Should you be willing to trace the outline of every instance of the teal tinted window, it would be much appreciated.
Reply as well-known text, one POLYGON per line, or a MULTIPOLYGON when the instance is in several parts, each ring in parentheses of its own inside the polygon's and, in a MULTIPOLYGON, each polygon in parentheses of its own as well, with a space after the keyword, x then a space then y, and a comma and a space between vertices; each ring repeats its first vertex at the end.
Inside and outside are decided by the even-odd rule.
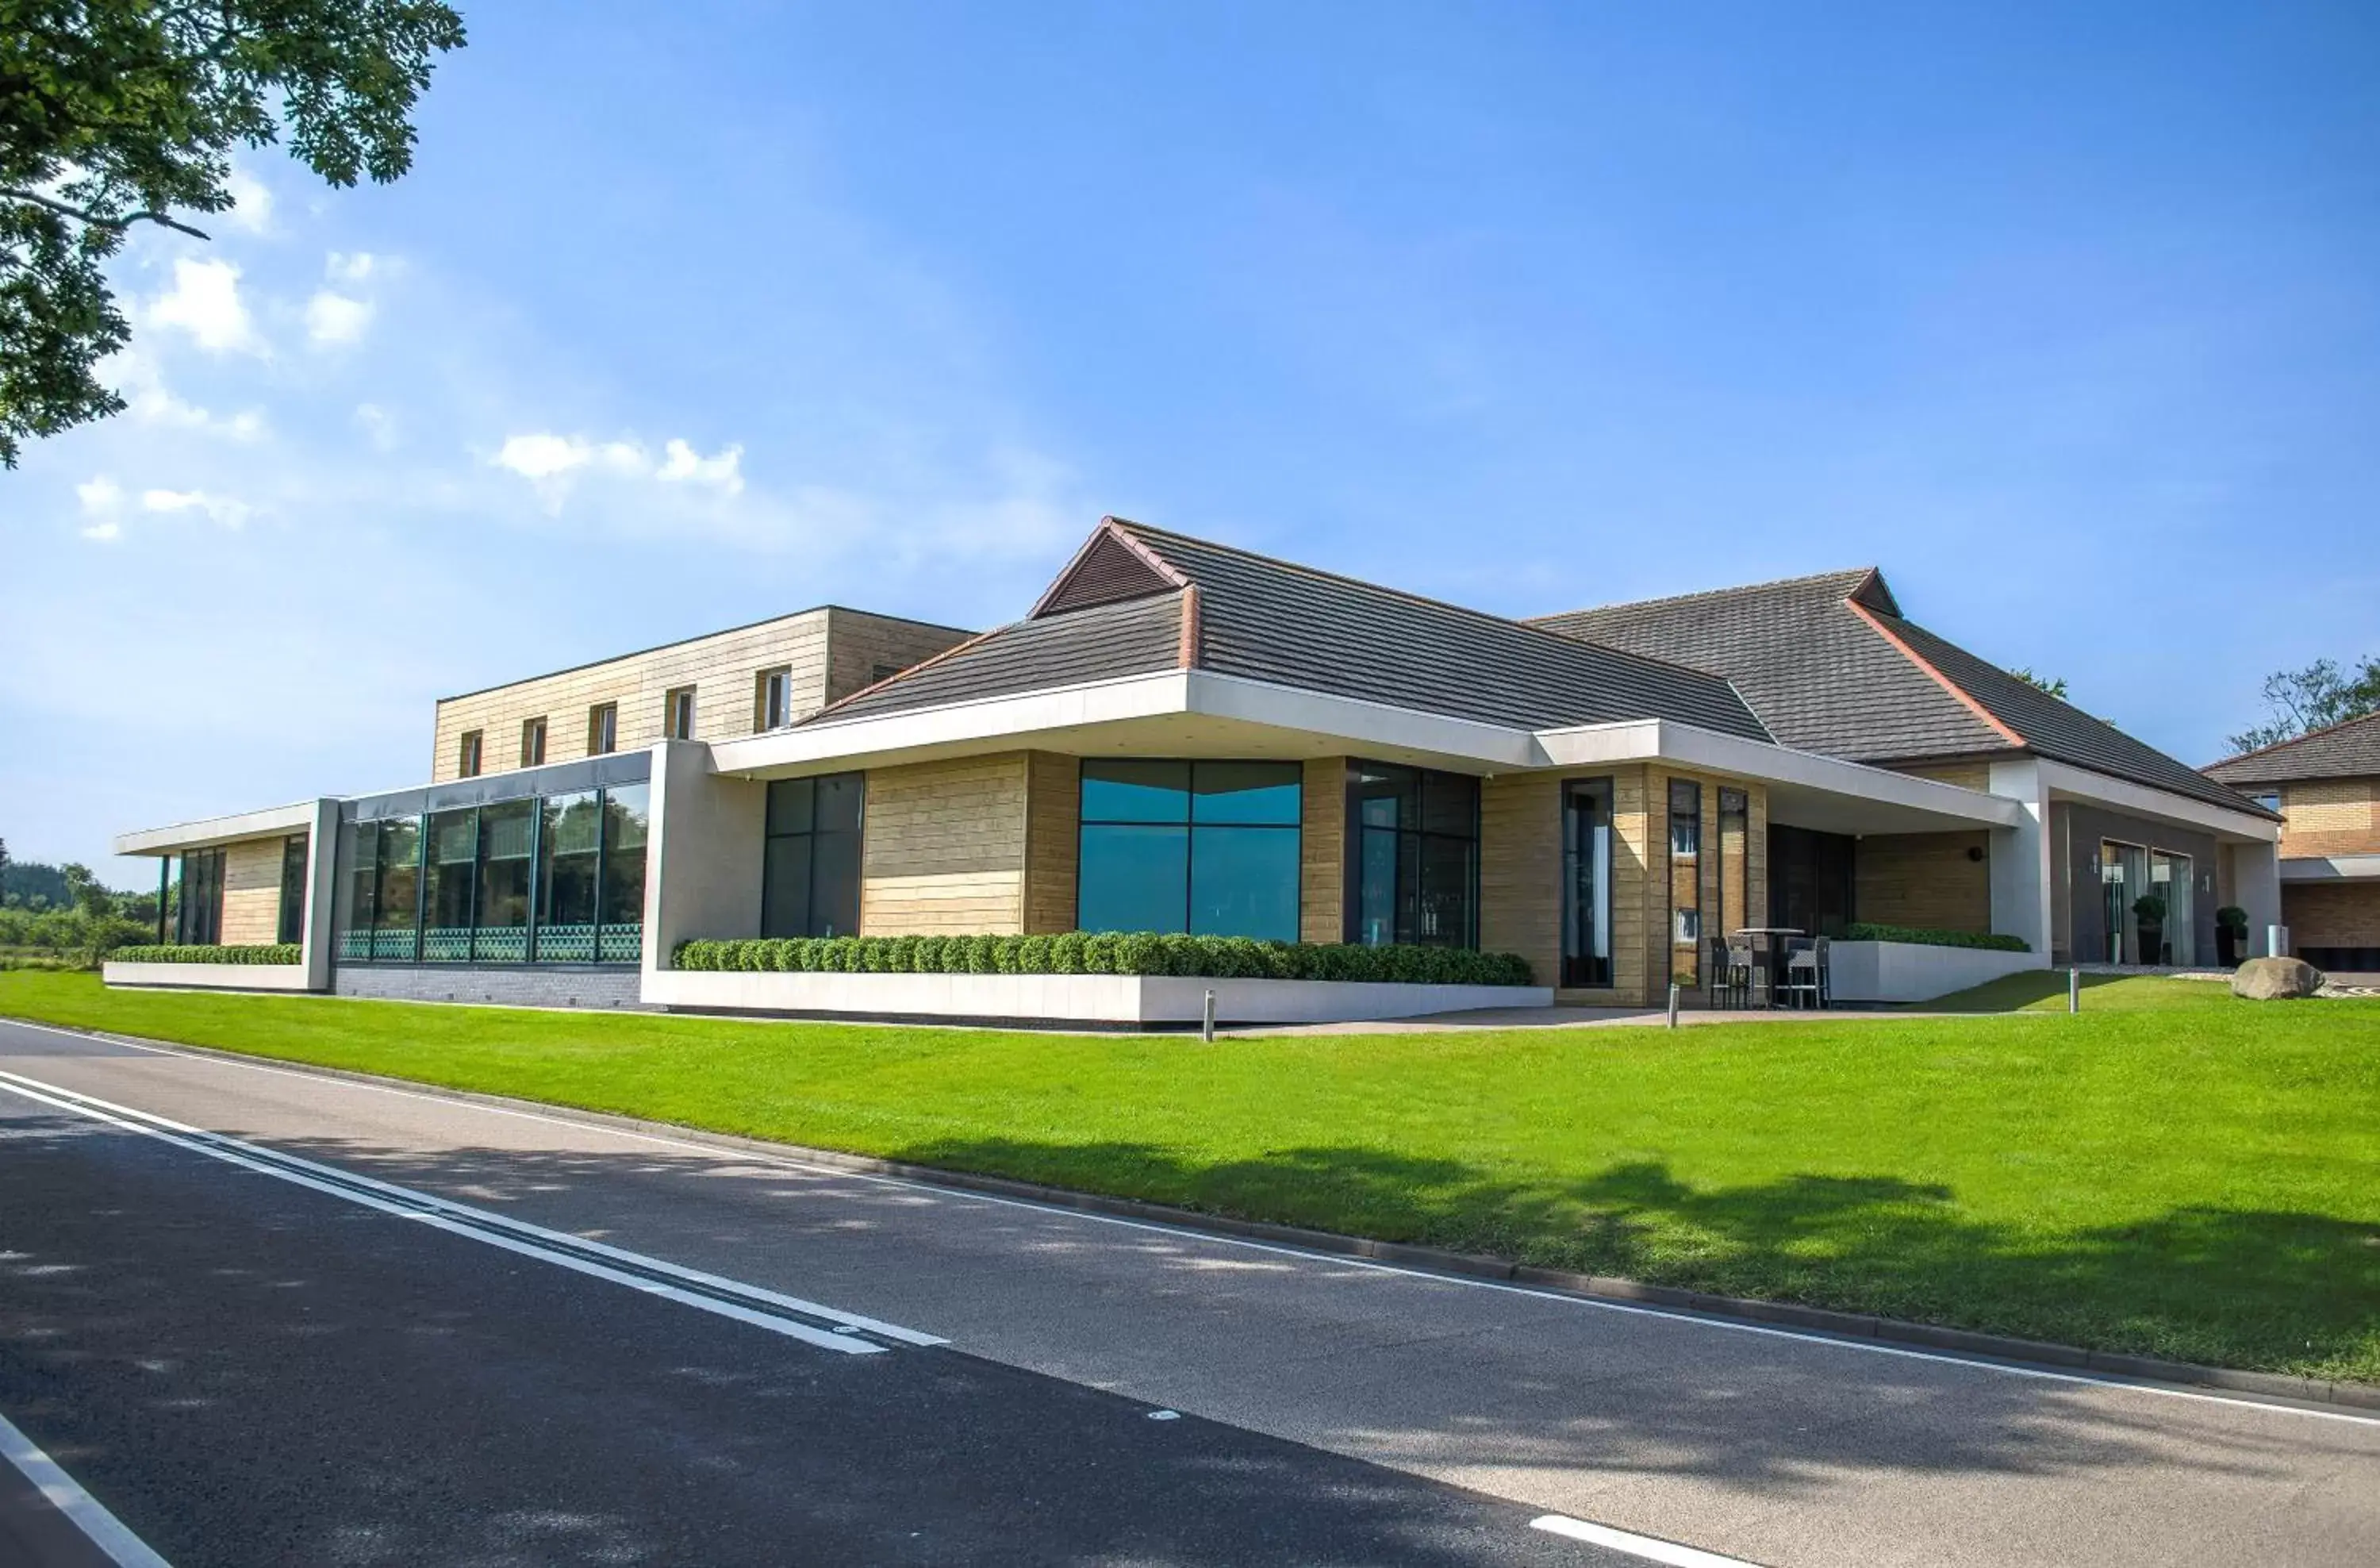
POLYGON ((1087 760, 1083 763, 1077 924, 1084 930, 1180 932, 1296 941, 1299 929, 1302 769, 1297 763, 1151 760, 1087 760))
POLYGON ((861 772, 776 781, 769 785, 763 853, 762 935, 786 938, 849 936, 858 933, 865 781, 861 772))

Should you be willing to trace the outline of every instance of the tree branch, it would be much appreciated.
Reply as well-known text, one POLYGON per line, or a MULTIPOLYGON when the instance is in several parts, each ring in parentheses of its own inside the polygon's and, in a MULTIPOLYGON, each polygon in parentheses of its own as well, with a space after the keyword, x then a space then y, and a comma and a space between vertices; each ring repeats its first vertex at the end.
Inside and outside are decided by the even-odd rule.
POLYGON ((34 204, 91 225, 122 232, 137 223, 147 222, 204 240, 211 240, 211 237, 204 232, 162 213, 145 210, 115 217, 100 214, 32 192, 11 188, 0 188, 0 197, 34 204))

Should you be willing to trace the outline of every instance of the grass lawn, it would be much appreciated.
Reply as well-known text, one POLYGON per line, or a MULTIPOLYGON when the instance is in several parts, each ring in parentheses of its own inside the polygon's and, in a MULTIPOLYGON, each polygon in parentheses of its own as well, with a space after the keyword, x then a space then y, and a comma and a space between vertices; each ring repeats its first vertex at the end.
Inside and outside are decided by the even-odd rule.
POLYGON ((2091 988, 2084 1013, 1962 1017, 1856 1017, 1786 1024, 1224 1039, 1052 1035, 446 1007, 346 1000, 106 991, 89 975, 0 972, 0 1014, 189 1042, 1385 1238, 1415 1241, 1723 1293, 1788 1299, 2117 1350, 2380 1383, 2380 1001, 2246 1003, 2206 983, 2121 978, 2091 988))

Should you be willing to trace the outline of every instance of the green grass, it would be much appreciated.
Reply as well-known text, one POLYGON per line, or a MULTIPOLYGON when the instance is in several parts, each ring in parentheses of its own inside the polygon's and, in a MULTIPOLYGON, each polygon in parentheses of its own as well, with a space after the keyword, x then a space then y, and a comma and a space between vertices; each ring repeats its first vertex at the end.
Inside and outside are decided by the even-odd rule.
POLYGON ((1865 1017, 1703 1027, 1229 1039, 1070 1036, 423 1006, 359 1001, 103 991, 89 975, 0 973, 0 1012, 1298 1223, 1730 1294, 1785 1299, 2143 1354, 2380 1383, 2380 1002, 2248 1003, 2204 983, 2118 979, 2091 989, 2084 1016, 1865 1017))
MULTIPOLYGON (((2228 1009, 2235 1004, 2223 982, 2087 973, 2081 977, 2081 1006, 2085 1013, 2180 1010, 2228 1009)), ((2015 1012, 2064 1014, 2070 1005, 2066 970, 2024 970, 1943 998, 1904 1005, 1910 1012, 1998 1014, 2015 1012)))

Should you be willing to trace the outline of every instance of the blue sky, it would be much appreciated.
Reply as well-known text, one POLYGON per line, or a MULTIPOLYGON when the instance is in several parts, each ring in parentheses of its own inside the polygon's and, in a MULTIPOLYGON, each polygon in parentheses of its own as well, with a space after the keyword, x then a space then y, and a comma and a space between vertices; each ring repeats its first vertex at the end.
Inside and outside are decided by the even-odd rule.
POLYGON ((210 243, 144 237, 118 269, 138 346, 115 369, 130 414, 32 448, 1 485, 10 652, 0 676, 0 831, 18 857, 103 859, 114 830, 424 778, 436 696, 829 601, 978 626, 1014 617, 1104 511, 1517 614, 1876 563, 1917 619, 1992 658, 2065 675, 2080 704, 2195 762, 2259 713, 2265 671, 2380 650, 2380 9, 2368 5, 1714 6, 465 5, 473 43, 438 72, 413 174, 396 187, 333 193, 275 152, 242 159, 243 205, 210 243))

